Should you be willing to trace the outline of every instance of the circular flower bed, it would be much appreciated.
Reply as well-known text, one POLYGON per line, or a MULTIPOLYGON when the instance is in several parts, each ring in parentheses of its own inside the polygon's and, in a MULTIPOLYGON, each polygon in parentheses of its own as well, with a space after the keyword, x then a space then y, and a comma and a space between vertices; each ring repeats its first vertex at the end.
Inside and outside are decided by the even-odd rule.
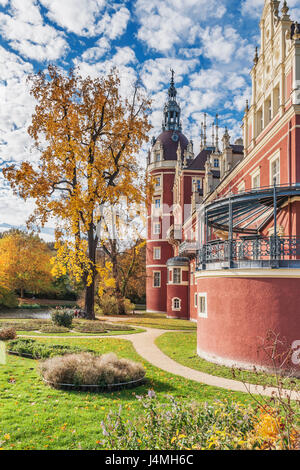
POLYGON ((127 359, 119 359, 116 355, 112 353, 100 356, 96 356, 89 353, 83 352, 84 353, 54 357, 43 362, 39 366, 42 377, 45 382, 55 388, 62 389, 72 389, 98 391, 121 388, 132 387, 140 384, 145 379, 145 371, 142 365, 127 359))

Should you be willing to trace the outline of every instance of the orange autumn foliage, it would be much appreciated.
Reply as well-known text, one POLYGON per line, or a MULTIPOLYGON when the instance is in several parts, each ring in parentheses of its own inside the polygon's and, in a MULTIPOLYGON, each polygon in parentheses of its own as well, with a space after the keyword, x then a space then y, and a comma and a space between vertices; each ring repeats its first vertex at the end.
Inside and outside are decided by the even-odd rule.
POLYGON ((22 297, 25 290, 30 292, 39 293, 49 288, 53 279, 51 273, 51 266, 50 261, 52 257, 52 253, 46 244, 37 236, 18 231, 13 231, 6 234, 0 241, 0 285, 13 290, 19 290, 22 297))
POLYGON ((7 168, 3 172, 16 194, 24 199, 35 198, 36 210, 28 222, 44 224, 53 216, 59 223, 57 230, 57 242, 58 256, 55 271, 57 275, 67 271, 70 276, 84 283, 86 289, 85 308, 89 317, 94 318, 94 301, 95 279, 97 275, 96 256, 96 249, 99 242, 96 229, 101 219, 101 207, 105 204, 115 204, 122 197, 126 197, 129 202, 142 202, 145 192, 144 183, 138 162, 137 155, 142 145, 147 141, 150 128, 148 120, 150 103, 138 86, 134 86, 131 98, 121 98, 119 91, 120 81, 117 72, 113 69, 108 76, 94 79, 81 77, 72 71, 66 76, 55 67, 49 66, 47 74, 41 73, 30 77, 31 93, 38 102, 28 131, 40 153, 39 165, 35 165, 29 161, 23 162, 18 168, 15 164, 7 168))

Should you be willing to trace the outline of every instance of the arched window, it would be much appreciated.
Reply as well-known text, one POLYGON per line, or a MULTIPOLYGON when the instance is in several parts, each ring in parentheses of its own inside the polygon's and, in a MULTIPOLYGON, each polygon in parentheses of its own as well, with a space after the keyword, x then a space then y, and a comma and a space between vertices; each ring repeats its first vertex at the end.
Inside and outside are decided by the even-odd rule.
POLYGON ((172 301, 172 309, 173 311, 177 311, 181 310, 181 299, 177 298, 173 298, 172 301))

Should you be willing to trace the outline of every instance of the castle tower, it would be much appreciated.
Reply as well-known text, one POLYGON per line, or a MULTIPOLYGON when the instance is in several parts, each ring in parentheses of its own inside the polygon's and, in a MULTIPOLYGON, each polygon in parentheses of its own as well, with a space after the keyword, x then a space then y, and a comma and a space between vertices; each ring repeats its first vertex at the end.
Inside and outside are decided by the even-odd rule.
POLYGON ((177 101, 177 92, 174 80, 174 71, 172 70, 171 80, 166 103, 163 112, 162 132, 157 138, 153 138, 148 158, 147 172, 154 182, 154 189, 152 200, 148 202, 147 253, 146 263, 147 267, 147 311, 167 313, 167 290, 168 276, 167 261, 174 256, 174 248, 181 237, 181 233, 177 233, 174 225, 173 206, 173 189, 177 164, 183 165, 186 153, 190 154, 190 147, 188 139, 182 134, 181 115, 181 108, 177 101))

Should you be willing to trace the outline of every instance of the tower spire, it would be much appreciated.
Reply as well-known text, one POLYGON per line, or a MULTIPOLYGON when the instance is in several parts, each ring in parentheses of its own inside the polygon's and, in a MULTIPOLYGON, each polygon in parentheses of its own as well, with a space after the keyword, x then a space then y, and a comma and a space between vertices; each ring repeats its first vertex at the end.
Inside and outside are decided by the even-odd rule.
POLYGON ((216 115, 216 139, 215 144, 216 148, 216 152, 219 152, 219 124, 218 117, 219 117, 217 113, 216 115))
POLYGON ((204 148, 208 147, 207 146, 207 115, 208 114, 204 113, 204 127, 203 125, 204 133, 204 148))
POLYGON ((171 75, 170 86, 168 92, 168 100, 165 105, 164 110, 164 117, 162 129, 165 131, 172 130, 181 132, 181 124, 180 119, 181 113, 181 109, 176 99, 177 95, 177 91, 175 85, 175 73, 173 69, 170 69, 171 75))

